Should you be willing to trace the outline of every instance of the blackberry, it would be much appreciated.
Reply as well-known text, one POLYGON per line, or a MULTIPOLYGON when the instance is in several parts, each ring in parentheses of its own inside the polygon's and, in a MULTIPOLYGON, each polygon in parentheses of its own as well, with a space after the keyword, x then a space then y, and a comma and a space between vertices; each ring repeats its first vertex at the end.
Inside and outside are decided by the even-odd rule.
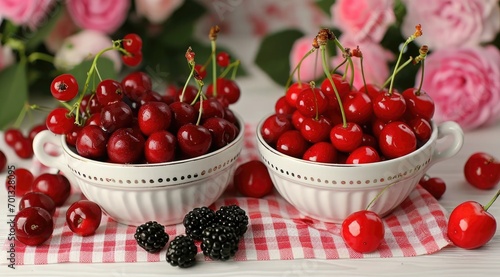
POLYGON ((155 221, 150 221, 137 227, 135 232, 134 237, 138 244, 145 250, 150 253, 155 253, 161 251, 165 246, 169 239, 168 235, 165 231, 164 226, 160 224, 155 221))
POLYGON ((202 233, 202 238, 201 249, 204 255, 209 257, 213 260, 220 260, 224 261, 234 256, 238 249, 239 237, 235 233, 233 228, 225 226, 219 225, 214 225, 206 228, 202 233))
POLYGON ((243 209, 236 205, 231 205, 227 206, 223 206, 218 209, 215 213, 215 222, 218 224, 229 227, 234 228, 235 232, 238 237, 242 237, 247 230, 248 226, 248 217, 243 209))
POLYGON ((174 266, 178 266, 182 268, 190 267, 194 265, 196 261, 195 257, 197 253, 197 248, 194 241, 191 237, 184 235, 179 235, 171 241, 167 250, 166 257, 167 262, 174 266))
POLYGON ((183 220, 183 224, 185 228, 185 233, 189 236, 195 240, 201 240, 202 233, 205 228, 209 226, 214 222, 215 216, 215 212, 207 207, 199 207, 194 209, 187 214, 185 216, 183 220))

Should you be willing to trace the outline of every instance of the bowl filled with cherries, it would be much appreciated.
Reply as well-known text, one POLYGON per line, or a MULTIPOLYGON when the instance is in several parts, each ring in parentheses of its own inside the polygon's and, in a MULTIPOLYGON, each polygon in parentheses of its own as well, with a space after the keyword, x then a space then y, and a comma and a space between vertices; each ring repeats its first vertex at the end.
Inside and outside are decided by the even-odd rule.
POLYGON ((35 138, 33 144, 34 154, 41 163, 60 170, 71 182, 73 188, 82 192, 87 199, 98 204, 106 214, 120 223, 137 226, 151 220, 166 225, 180 223, 187 212, 199 206, 209 206, 222 194, 232 178, 238 157, 243 145, 244 123, 241 117, 233 112, 229 106, 239 100, 240 90, 234 79, 225 76, 235 70, 240 61, 232 61, 226 52, 215 53, 215 41, 218 29, 212 27, 211 34, 213 49, 210 59, 214 68, 212 81, 205 87, 203 80, 206 74, 206 66, 201 66, 195 62, 195 53, 190 47, 186 52, 187 63, 191 71, 184 85, 161 94, 153 90, 151 76, 144 72, 135 71, 118 80, 110 79, 99 80, 95 86, 91 86, 91 80, 99 78, 96 61, 104 51, 120 51, 125 64, 135 66, 141 61, 141 38, 133 34, 114 42, 113 46, 98 53, 89 70, 85 84, 78 84, 74 76, 65 74, 56 77, 51 84, 51 94, 63 104, 51 110, 46 120, 47 130, 40 132, 35 138), (56 155, 47 150, 46 144, 56 145, 61 151, 56 155))
MULTIPOLYGON (((342 223, 349 215, 368 208, 377 215, 383 216, 388 214, 406 198, 424 176, 427 169, 435 163, 453 156, 460 150, 463 143, 463 132, 456 122, 443 122, 439 124, 433 123, 434 102, 421 88, 409 88, 400 93, 393 88, 394 77, 403 67, 412 62, 423 64, 427 50, 423 45, 418 56, 402 64, 400 55, 392 75, 387 82, 388 88, 366 84, 360 89, 353 88, 352 81, 329 68, 326 59, 327 43, 333 41, 337 50, 342 52, 347 63, 352 67, 352 60, 363 56, 360 48, 345 49, 329 29, 321 29, 312 43, 312 48, 303 58, 316 51, 321 51, 321 61, 326 75, 321 84, 301 82, 299 75, 298 82, 287 85, 285 94, 276 101, 275 112, 261 120, 256 130, 258 149, 262 160, 266 165, 277 190, 284 198, 305 215, 327 222, 342 223), (448 140, 439 140, 446 136, 448 140)), ((403 51, 407 44, 422 34, 418 25, 416 31, 404 44, 403 51)))

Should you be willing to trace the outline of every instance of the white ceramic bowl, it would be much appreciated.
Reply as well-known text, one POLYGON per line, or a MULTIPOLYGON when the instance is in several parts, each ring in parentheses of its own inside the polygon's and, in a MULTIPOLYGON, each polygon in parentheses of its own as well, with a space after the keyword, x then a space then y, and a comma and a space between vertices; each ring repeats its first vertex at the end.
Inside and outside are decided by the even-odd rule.
POLYGON ((34 153, 41 163, 47 166, 57 168, 67 176, 76 189, 81 191, 87 198, 99 204, 105 213, 118 222, 129 225, 137 226, 151 220, 167 225, 180 223, 187 212, 197 207, 210 205, 218 199, 232 179, 238 158, 243 145, 244 133, 244 125, 242 119, 237 115, 240 131, 236 139, 226 146, 218 150, 199 157, 184 160, 153 164, 117 164, 96 161, 79 156, 74 149, 67 146, 64 136, 55 135, 49 131, 43 131, 36 136, 33 143, 34 153), (47 143, 51 143, 61 147, 63 152, 58 156, 52 156, 44 150, 47 143))
POLYGON ((364 209, 383 189, 387 187, 370 209, 382 216, 386 215, 399 205, 415 188, 421 178, 432 164, 453 156, 461 149, 463 142, 463 132, 459 125, 454 122, 445 122, 437 126, 433 123, 433 132, 428 142, 415 151, 405 156, 390 160, 368 164, 352 165, 316 163, 295 158, 282 154, 266 143, 262 137, 260 131, 263 120, 257 127, 257 139, 258 149, 262 160, 266 165, 277 190, 287 201, 305 215, 326 222, 340 223, 351 213, 364 209), (452 140, 437 140, 445 136, 449 136, 452 140))

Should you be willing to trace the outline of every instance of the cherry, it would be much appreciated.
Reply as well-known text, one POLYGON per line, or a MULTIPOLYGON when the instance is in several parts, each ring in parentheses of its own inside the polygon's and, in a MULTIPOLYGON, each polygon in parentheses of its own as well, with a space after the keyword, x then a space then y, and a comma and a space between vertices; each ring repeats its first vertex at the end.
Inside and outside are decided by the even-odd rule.
POLYGON ((373 107, 372 102, 369 96, 363 92, 357 91, 353 91, 345 95, 342 99, 343 107, 345 112, 346 120, 352 122, 359 124, 363 124, 370 121, 373 116, 373 107))
POLYGON ((28 192, 23 196, 19 202, 19 210, 22 210, 29 207, 38 207, 43 209, 47 211, 52 217, 54 214, 56 209, 56 205, 54 201, 47 195, 43 193, 39 192, 28 192))
MULTIPOLYGON (((239 100, 241 93, 241 91, 239 87, 235 81, 230 79, 223 78, 219 78, 216 80, 217 88, 217 93, 218 97, 220 95, 224 97, 230 103, 228 104, 233 104, 237 102, 239 100)), ((213 90, 213 84, 209 84, 207 88, 206 95, 208 96, 212 96, 214 95, 213 90)))
POLYGON ((375 99, 381 92, 381 88, 376 85, 372 84, 368 84, 359 89, 359 91, 365 93, 369 96, 371 100, 375 99))
POLYGON ((178 144, 182 152, 189 157, 195 157, 203 155, 207 153, 211 146, 212 142, 212 136, 210 132, 206 127, 189 123, 180 127, 177 133, 177 138, 178 144))
POLYGON ((330 132, 330 140, 337 150, 345 152, 350 152, 354 150, 360 146, 362 142, 363 134, 361 127, 357 124, 352 122, 348 122, 345 127, 343 124, 338 124, 333 127, 330 132))
POLYGON ((225 146, 234 140, 238 134, 239 130, 234 124, 230 122, 225 119, 216 117, 212 117, 207 119, 202 125, 209 130, 212 136, 212 146, 213 150, 221 148, 225 146))
POLYGON ((76 234, 82 236, 88 236, 93 235, 98 228, 100 224, 102 216, 102 211, 99 205, 89 200, 79 200, 70 205, 70 206, 66 212, 66 221, 70 229, 76 234))
POLYGON ((68 198, 70 194, 71 190, 71 186, 69 180, 64 175, 58 174, 47 173, 43 173, 34 179, 32 187, 32 191, 44 193, 52 199, 57 207, 62 206, 68 198))
POLYGON ((132 128, 120 128, 112 133, 109 138, 107 145, 107 154, 110 161, 114 163, 129 164, 138 162, 143 156, 145 140, 141 132, 132 128))
POLYGON ((76 148, 78 154, 86 158, 94 159, 98 160, 104 158, 107 152, 107 145, 108 135, 103 129, 98 126, 94 125, 87 125, 81 129, 77 136, 75 144, 76 148))
POLYGON ((262 137, 267 143, 271 145, 275 144, 280 136, 285 132, 292 129, 292 125, 290 121, 286 115, 280 114, 273 114, 264 120, 260 130, 262 137))
POLYGON ((32 186, 34 179, 34 177, 32 173, 28 169, 22 168, 16 168, 13 173, 6 178, 6 185, 7 189, 10 186, 15 186, 15 194, 17 197, 21 197, 32 190, 32 186))
POLYGON ((147 139, 145 143, 144 153, 147 163, 155 163, 168 162, 174 160, 175 156, 176 144, 176 137, 169 132, 165 130, 161 130, 151 134, 147 139))
POLYGON ((464 175, 468 183, 477 188, 486 190, 492 188, 496 186, 500 180, 500 165, 492 155, 482 152, 478 152, 471 155, 467 160, 464 166, 464 175))
POLYGON ((217 52, 216 58, 217 64, 222 67, 227 67, 229 65, 230 61, 230 55, 226 52, 222 51, 218 53, 217 52))
POLYGON ((324 93, 318 88, 309 87, 301 91, 298 95, 296 101, 296 107, 298 111, 306 117, 312 117, 317 116, 323 114, 327 110, 328 106, 328 99, 324 93))
POLYGON ((216 98, 212 97, 209 98, 205 100, 196 102, 194 106, 195 110, 200 111, 202 120, 205 120, 212 117, 216 117, 223 118, 224 116, 224 112, 225 108, 224 107, 216 98), (201 105, 201 110, 200 108, 201 105))
POLYGON ((373 147, 367 146, 360 146, 350 153, 346 160, 345 164, 360 164, 378 162, 380 161, 380 157, 378 153, 373 147))
POLYGON ((163 98, 158 92, 150 90, 151 91, 147 91, 142 95, 141 96, 138 101, 140 105, 141 106, 149 102, 160 102, 165 103, 163 100, 163 98))
POLYGON ((126 51, 133 53, 136 53, 141 51, 143 43, 141 38, 139 35, 132 33, 128 33, 130 34, 125 35, 122 41, 123 47, 126 51))
POLYGON ((196 97, 198 94, 198 88, 192 85, 189 85, 185 88, 184 93, 182 93, 183 89, 184 88, 180 88, 177 94, 178 95, 178 99, 177 100, 191 104, 196 98, 196 97))
POLYGON ((355 212, 350 215, 342 222, 341 231, 341 235, 345 243, 352 249, 361 253, 369 253, 375 251, 380 245, 384 239, 385 231, 384 225, 379 215, 374 212, 366 210, 360 210, 362 211, 355 212))
POLYGON ((34 137, 40 132, 44 130, 47 130, 47 128, 46 124, 37 124, 33 126, 32 126, 29 131, 28 133, 28 137, 30 141, 33 141, 34 137))
POLYGON ((387 124, 388 123, 393 121, 385 121, 379 118, 374 118, 372 121, 371 126, 371 130, 375 138, 379 139, 378 138, 382 130, 387 124))
POLYGON ((292 114, 291 120, 292 122, 293 127, 298 130, 300 130, 300 127, 306 117, 303 115, 297 110, 295 110, 292 114))
POLYGON ((172 117, 171 124, 173 130, 177 130, 183 125, 190 123, 195 123, 198 115, 197 110, 191 105, 185 102, 175 101, 169 105, 172 113, 172 117))
POLYGON ((432 128, 430 122, 423 118, 417 117, 418 118, 414 118, 407 122, 408 126, 412 129, 416 137, 419 141, 423 143, 427 142, 430 138, 432 133, 432 128))
POLYGON ((24 136, 20 130, 15 128, 9 128, 4 131, 4 139, 7 145, 11 147, 13 147, 16 142, 17 141, 23 138, 24 136))
POLYGON ((296 109, 295 107, 290 105, 286 100, 286 96, 282 96, 276 101, 275 106, 275 113, 278 114, 292 115, 296 109))
POLYGON ((201 80, 205 78, 207 73, 206 69, 203 65, 199 64, 196 64, 194 68, 194 77, 199 80, 201 80))
POLYGON ((69 115, 67 109, 62 107, 58 107, 60 108, 56 108, 50 112, 46 119, 46 124, 47 128, 55 134, 59 134, 62 135, 67 133, 71 131, 74 126, 75 118, 73 114, 69 115))
POLYGON ((124 64, 131 67, 134 67, 138 65, 142 62, 143 57, 142 52, 129 52, 129 55, 122 55, 121 58, 124 64))
POLYGON ((162 130, 167 130, 171 124, 172 114, 169 105, 163 102, 148 102, 141 106, 138 112, 137 116, 139 127, 142 133, 146 136, 148 136, 155 132, 162 130))
POLYGON ((252 160, 238 166, 234 174, 233 182, 237 190, 244 196, 249 197, 260 198, 270 194, 273 190, 273 183, 270 176, 269 172, 266 167, 265 164, 258 160, 252 160))
POLYGON ((385 121, 397 120, 401 118, 404 114, 406 109, 406 102, 404 98, 400 93, 394 91, 391 93, 387 92, 379 94, 373 101, 373 111, 375 116, 385 121))
POLYGON ((28 207, 18 212, 14 219, 14 228, 16 239, 22 243, 29 246, 36 246, 41 244, 48 240, 51 236, 54 228, 54 224, 51 215, 45 210, 41 208, 37 207, 28 207))
POLYGON ((433 100, 428 94, 421 90, 414 88, 410 88, 405 90, 402 94, 405 100, 407 106, 406 110, 409 116, 413 118, 415 117, 419 117, 429 121, 431 120, 434 114, 435 109, 435 105, 433 100))
POLYGON ((276 150, 287 155, 298 158, 301 158, 305 152, 309 147, 309 145, 302 135, 301 135, 299 131, 295 130, 289 130, 280 135, 276 143, 276 150))
MULTIPOLYGON (((76 142, 79 134, 83 126, 81 126, 75 125, 73 129, 68 133, 65 136, 65 140, 68 146, 76 146, 76 142)), ((88 122, 87 120, 86 123, 88 122)))
MULTIPOLYGON (((331 83, 328 78, 325 78, 321 85, 321 89, 324 94, 328 97, 329 101, 329 106, 333 107, 334 109, 338 111, 339 109, 339 105, 337 97, 331 83)), ((342 76, 337 74, 332 74, 334 75, 331 75, 333 81, 341 99, 343 99, 345 95, 349 93, 351 90, 351 88, 349 84, 346 80, 344 80, 342 76)))
POLYGON ((305 118, 300 126, 299 130, 301 134, 308 142, 315 143, 328 140, 331 128, 330 120, 323 116, 319 116, 318 119, 307 117, 305 118))
POLYGON ((121 83, 124 90, 125 95, 133 101, 137 101, 141 95, 148 91, 152 89, 152 80, 148 74, 141 71, 137 71, 128 74, 122 79, 121 83))
POLYGON ((88 94, 83 97, 83 98, 80 104, 80 112, 84 114, 92 114, 99 113, 101 110, 101 105, 94 94, 88 94))
POLYGON ((6 169, 7 162, 7 158, 4 152, 0 150, 0 172, 4 171, 5 167, 6 169))
POLYGON ((417 144, 415 135, 408 125, 405 123, 400 121, 396 121, 387 124, 382 130, 379 136, 379 146, 382 153, 385 157, 390 159, 399 157, 403 156, 412 152, 416 149, 417 144))
POLYGON ((467 201, 460 204, 454 208, 449 217, 448 222, 447 234, 449 239, 457 246, 466 249, 473 249, 481 247, 491 240, 491 239, 495 234, 497 225, 494 216, 487 211, 491 205, 496 199, 500 193, 500 191, 498 191, 491 201, 484 207, 479 203, 475 201, 467 201))
POLYGON ((122 100, 123 96, 123 89, 121 83, 115 80, 109 79, 105 79, 98 84, 96 88, 95 94, 100 105, 102 106, 106 106, 110 104, 115 103, 122 100))
POLYGON ((79 89, 77 81, 75 77, 71 74, 66 73, 58 76, 54 78, 51 84, 50 89, 52 96, 58 100, 64 102, 72 100, 77 94, 79 89))
POLYGON ((32 157, 33 155, 32 141, 28 138, 23 136, 23 137, 18 139, 15 143, 13 147, 14 150, 17 156, 22 159, 28 159, 32 157))
POLYGON ((335 163, 337 160, 337 155, 338 157, 337 151, 333 145, 329 142, 323 142, 318 142, 314 144, 307 149, 303 155, 302 159, 314 162, 325 163, 335 163))
POLYGON ((133 112, 130 106, 126 104, 126 103, 122 101, 117 102, 113 103, 106 106, 102 107, 100 114, 100 123, 102 128, 106 131, 110 133, 118 129, 123 128, 130 127, 132 123, 133 117, 133 112))
POLYGON ((362 142, 361 141, 361 146, 369 146, 374 148, 374 149, 378 148, 378 143, 374 136, 366 133, 363 133, 362 142))
POLYGON ((435 177, 430 177, 426 175, 419 182, 420 185, 426 190, 437 200, 439 200, 445 192, 446 190, 446 186, 445 182, 441 178, 435 177))
POLYGON ((307 88, 310 88, 310 84, 306 83, 293 83, 287 90, 285 96, 286 100, 290 106, 295 107, 296 107, 296 101, 298 96, 301 91, 307 88))
POLYGON ((233 111, 228 107, 227 106, 224 110, 224 119, 225 119, 230 122, 236 125, 238 124, 238 121, 233 111))

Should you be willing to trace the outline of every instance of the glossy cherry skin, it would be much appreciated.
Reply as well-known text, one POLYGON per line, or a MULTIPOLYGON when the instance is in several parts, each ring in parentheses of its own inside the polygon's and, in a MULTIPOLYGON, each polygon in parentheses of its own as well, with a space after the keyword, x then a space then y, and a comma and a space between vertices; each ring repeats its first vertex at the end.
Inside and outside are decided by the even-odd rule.
POLYGON ((225 119, 216 117, 213 117, 206 120, 202 125, 209 130, 212 136, 212 149, 215 150, 223 147, 230 143, 235 139, 239 132, 238 128, 232 123, 225 119))
POLYGON ((301 91, 302 92, 304 89, 309 88, 310 88, 310 84, 306 83, 293 83, 287 90, 285 94, 285 98, 289 105, 293 107, 296 107, 297 98, 301 91))
POLYGON ((423 118, 428 121, 432 119, 435 109, 435 105, 433 100, 428 94, 421 90, 419 91, 415 88, 410 88, 405 90, 402 94, 405 99, 406 105, 406 111, 409 117, 418 117, 423 118))
POLYGON ((99 160, 105 157, 107 150, 107 142, 109 135, 100 127, 96 125, 89 125, 82 128, 78 134, 75 144, 77 152, 80 155, 87 158, 99 160))
POLYGON ((418 118, 414 118, 407 122, 408 126, 412 129, 417 139, 418 140, 423 143, 427 142, 430 138, 432 133, 432 128, 430 122, 423 118, 417 117, 418 118))
POLYGON ((237 190, 243 195, 249 197, 260 198, 265 196, 269 194, 273 191, 273 184, 270 176, 268 171, 266 167, 261 161, 257 160, 253 160, 242 164, 238 166, 234 174, 233 182, 237 190))
POLYGON ((28 169, 19 167, 14 170, 12 174, 9 174, 5 180, 6 187, 8 191, 12 191, 8 187, 15 187, 15 194, 17 197, 21 197, 32 190, 32 185, 34 180, 34 176, 28 169))
POLYGON ((27 137, 24 137, 24 136, 14 143, 13 149, 18 157, 22 159, 28 159, 32 157, 33 157, 33 155, 32 140, 27 137))
POLYGON ((323 114, 327 110, 328 106, 328 99, 324 93, 318 88, 306 88, 299 93, 296 100, 296 107, 298 111, 302 114, 307 117, 314 117, 323 114))
POLYGON ((98 84, 96 88, 95 94, 97 99, 101 106, 105 106, 122 100, 123 96, 123 89, 121 83, 115 80, 109 79, 105 79, 98 84))
POLYGON ((477 188, 485 190, 494 188, 500 181, 500 165, 492 155, 485 153, 481 152, 477 152, 472 154, 467 160, 464 166, 464 175, 468 183, 477 188))
POLYGON ((38 133, 39 133, 44 130, 47 130, 47 126, 44 124, 37 124, 33 126, 29 129, 28 137, 32 142, 34 138, 38 133))
POLYGON ((123 47, 126 51, 135 53, 141 51, 143 43, 141 37, 138 35, 134 33, 129 33, 124 36, 122 41, 123 47))
POLYGON ((386 92, 378 95, 373 101, 373 111, 375 116, 385 121, 397 120, 401 118, 404 114, 406 110, 406 102, 403 96, 399 93, 395 92, 391 93, 386 92))
POLYGON ((99 113, 102 107, 97 98, 94 94, 88 94, 83 97, 83 98, 80 104, 80 105, 79 109, 81 113, 86 114, 92 114, 99 113))
POLYGON ((77 94, 79 89, 77 81, 75 77, 71 74, 66 73, 58 76, 54 78, 51 84, 50 89, 52 96, 58 100, 64 102, 72 100, 77 94))
MULTIPOLYGON (((241 93, 241 91, 238 85, 234 80, 223 78, 218 78, 217 81, 217 95, 220 95, 224 97, 230 103, 228 104, 233 104, 237 102, 239 100, 241 93)), ((211 96, 214 95, 213 90, 213 84, 209 84, 206 92, 207 96, 211 96)))
POLYGON ((46 119, 46 124, 47 128, 55 134, 65 134, 71 131, 74 125, 75 119, 74 115, 69 115, 68 113, 69 111, 65 108, 60 107, 56 108, 50 112, 46 119))
POLYGON ((288 102, 287 103, 286 96, 282 96, 276 101, 275 106, 275 113, 278 114, 292 115, 296 109, 293 105, 292 107, 288 102))
POLYGON ((262 137, 268 144, 273 145, 277 142, 278 138, 285 132, 292 129, 292 125, 287 115, 279 114, 273 114, 264 120, 260 130, 262 137))
POLYGON ((196 122, 198 115, 198 111, 190 104, 185 102, 175 101, 169 105, 172 113, 171 129, 176 131, 182 126, 186 124, 190 123, 194 124, 196 122))
POLYGON ((350 152, 354 150, 360 146, 362 142, 363 133, 361 127, 357 124, 349 122, 344 127, 343 124, 338 124, 333 127, 330 132, 330 140, 337 150, 345 152, 350 152))
POLYGON ((32 191, 44 193, 52 199, 56 205, 58 207, 62 206, 70 196, 71 186, 69 180, 64 175, 58 174, 47 173, 43 173, 34 179, 32 187, 32 191))
MULTIPOLYGON (((326 95, 329 100, 329 106, 335 108, 333 109, 338 110, 340 106, 339 107, 339 102, 332 85, 328 78, 325 78, 321 84, 321 88, 322 92, 326 95)), ((337 74, 333 74, 332 79, 339 94, 341 100, 346 94, 347 94, 351 91, 351 87, 347 81, 342 79, 342 76, 337 74)))
POLYGON ((382 153, 385 157, 391 159, 403 156, 412 152, 416 150, 417 143, 415 135, 408 125, 405 123, 400 121, 396 121, 387 124, 382 130, 379 136, 379 146, 382 153))
POLYGON ((426 190, 437 200, 439 200, 445 192, 446 190, 446 184, 443 179, 436 177, 426 177, 424 176, 419 182, 420 185, 426 190))
POLYGON ((332 127, 330 122, 327 118, 323 116, 319 116, 318 119, 306 117, 300 126, 299 130, 302 136, 309 142, 314 143, 322 141, 326 141, 330 139, 329 138, 330 131, 332 127))
POLYGON ((302 159, 314 162, 325 163, 333 163, 337 162, 337 155, 338 157, 337 151, 333 145, 329 142, 323 142, 319 142, 312 145, 307 149, 303 155, 302 159))
POLYGON ((144 155, 148 163, 156 163, 167 162, 171 161, 175 159, 175 154, 177 142, 175 136, 166 130, 161 130, 163 131, 158 131, 150 135, 147 139, 145 143, 144 155))
POLYGON ((52 198, 45 194, 46 193, 36 192, 28 192, 20 199, 19 204, 19 210, 22 210, 29 207, 38 207, 43 209, 47 211, 52 217, 54 214, 56 209, 56 205, 52 198))
POLYGON ((4 152, 0 150, 0 172, 3 172, 6 167, 7 163, 7 158, 4 152))
POLYGON ((230 56, 227 52, 223 51, 218 53, 217 52, 216 58, 217 64, 222 67, 227 67, 229 65, 230 61, 230 56))
POLYGON ((142 134, 138 130, 131 128, 122 128, 117 130, 111 134, 108 140, 107 147, 107 155, 110 161, 114 163, 129 164, 136 163, 140 161, 142 157, 144 152, 144 148, 145 140, 142 134))
POLYGON ((212 97, 205 100, 196 102, 195 106, 194 104, 194 109, 198 111, 199 114, 201 111, 201 116, 202 120, 205 120, 212 117, 216 117, 223 118, 224 116, 224 106, 215 98, 212 97), (200 108, 201 105, 201 110, 200 108))
POLYGON ((23 133, 18 129, 14 128, 9 128, 4 131, 4 139, 7 145, 11 147, 13 147, 16 142, 24 137, 23 133))
POLYGON ((380 157, 378 153, 373 147, 367 146, 360 146, 350 153, 346 160, 345 164, 358 164, 371 163, 378 162, 380 161, 380 157))
POLYGON ((148 136, 155 132, 168 129, 171 123, 172 113, 169 105, 163 102, 148 102, 141 106, 138 112, 137 117, 140 129, 142 133, 146 136, 148 136))
POLYGON ((132 123, 133 117, 133 112, 131 107, 121 100, 117 102, 113 103, 106 106, 102 107, 100 114, 100 122, 103 129, 109 133, 111 133, 118 129, 123 128, 130 127, 132 123))
POLYGON ((385 235, 385 230, 384 225, 379 215, 374 212, 365 210, 361 210, 350 215, 342 222, 341 231, 341 235, 345 243, 352 249, 361 253, 369 253, 375 251, 379 247, 383 240, 385 235))
POLYGON ((198 93, 198 88, 192 85, 188 85, 184 90, 184 87, 179 88, 179 91, 177 92, 178 98, 176 100, 190 104, 191 103, 195 100, 198 93))
POLYGON ((94 202, 87 200, 80 200, 75 202, 70 206, 66 212, 66 221, 70 229, 76 234, 80 236, 88 236, 93 235, 98 228, 100 224, 102 216, 102 211, 99 205, 94 202))
POLYGON ((186 124, 179 128, 177 134, 177 138, 178 144, 181 150, 186 156, 191 157, 195 157, 203 155, 207 153, 211 146, 212 142, 212 136, 210 132, 207 128, 200 125, 190 124, 186 124))
POLYGON ((449 217, 447 233, 449 239, 457 246, 466 249, 474 249, 482 246, 489 242, 496 232, 496 226, 497 226, 495 218, 489 212, 485 211, 483 206, 477 202, 473 201, 467 201, 457 206, 451 213, 449 217))
POLYGON ((141 95, 148 91, 152 89, 152 82, 151 78, 147 73, 138 71, 127 74, 122 80, 121 83, 124 90, 125 95, 133 101, 137 101, 141 95))
POLYGON ((37 207, 28 207, 18 212, 14 219, 14 227, 16 239, 22 243, 29 246, 36 246, 41 244, 48 240, 51 236, 54 228, 54 224, 51 215, 45 210, 41 208, 37 207))
POLYGON ((276 150, 287 155, 298 158, 301 158, 309 146, 307 142, 300 133, 299 131, 295 130, 288 130, 281 135, 278 139, 276 143, 276 150))
POLYGON ((121 55, 121 58, 124 64, 131 67, 134 67, 138 65, 142 62, 143 57, 142 52, 129 52, 129 55, 121 55))
POLYGON ((343 97, 342 100, 343 106, 347 121, 352 122, 359 124, 363 124, 370 121, 373 116, 373 105, 371 100, 369 96, 363 92, 357 91, 353 91, 355 92, 350 92, 343 97))

